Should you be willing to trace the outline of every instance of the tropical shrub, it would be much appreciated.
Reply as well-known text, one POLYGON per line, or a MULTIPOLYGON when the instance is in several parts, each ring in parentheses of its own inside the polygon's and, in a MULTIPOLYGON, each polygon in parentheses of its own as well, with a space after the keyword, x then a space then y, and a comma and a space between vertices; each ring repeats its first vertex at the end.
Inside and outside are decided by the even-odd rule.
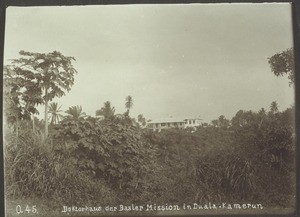
POLYGON ((123 197, 129 199, 131 195, 138 195, 142 188, 143 183, 142 178, 149 170, 149 164, 151 156, 151 148, 141 140, 141 133, 133 125, 123 125, 109 121, 100 121, 94 118, 89 117, 81 120, 64 119, 56 128, 54 132, 54 138, 55 150, 59 152, 68 153, 73 159, 76 166, 82 171, 87 171, 92 176, 97 179, 104 179, 113 189, 118 190, 123 197))
POLYGON ((6 141, 4 158, 5 160, 5 179, 6 197, 11 198, 35 197, 40 198, 47 198, 52 199, 59 204, 59 202, 64 202, 64 204, 76 204, 89 201, 93 202, 97 201, 112 202, 116 199, 113 192, 109 189, 103 181, 94 179, 83 171, 79 171, 72 162, 72 158, 68 158, 65 153, 57 153, 51 148, 51 144, 46 142, 40 136, 28 131, 21 133, 18 137, 12 134, 7 134, 5 137, 6 141))
POLYGON ((232 157, 232 158, 226 161, 225 164, 223 172, 222 181, 222 185, 223 187, 226 191, 226 193, 233 193, 239 197, 241 197, 238 199, 252 199, 253 193, 256 189, 257 187, 257 183, 254 168, 251 162, 247 160, 240 157, 232 157))

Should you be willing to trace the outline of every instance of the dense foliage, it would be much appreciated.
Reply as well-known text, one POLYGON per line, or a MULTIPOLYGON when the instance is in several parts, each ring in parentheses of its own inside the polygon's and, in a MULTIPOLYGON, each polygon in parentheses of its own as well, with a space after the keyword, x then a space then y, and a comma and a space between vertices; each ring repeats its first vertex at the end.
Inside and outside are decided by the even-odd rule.
POLYGON ((290 81, 290 85, 294 85, 295 83, 295 67, 294 56, 294 52, 293 48, 290 48, 284 51, 280 52, 279 52, 270 57, 268 61, 270 65, 272 72, 277 76, 283 76, 286 74, 287 74, 290 81))
POLYGON ((87 116, 76 118, 68 116, 58 124, 51 126, 49 139, 45 142, 38 135, 33 133, 28 122, 21 123, 29 126, 17 137, 9 132, 6 137, 7 143, 5 151, 6 181, 8 196, 23 197, 33 195, 71 201, 79 195, 85 201, 94 199, 101 194, 101 201, 148 203, 146 202, 167 203, 200 202, 245 201, 264 202, 273 206, 289 206, 293 200, 295 163, 293 157, 295 156, 293 114, 295 110, 291 108, 281 112, 268 112, 238 111, 227 126, 219 126, 214 124, 206 126, 199 126, 196 130, 186 129, 172 129, 155 132, 136 126, 125 117, 112 120, 101 120, 87 116))
POLYGON ((5 78, 5 115, 6 121, 4 134, 5 144, 5 188, 7 198, 22 198, 26 197, 49 198, 57 204, 66 203, 71 205, 93 203, 109 204, 152 203, 172 203, 241 202, 264 203, 265 206, 280 207, 292 207, 295 200, 295 144, 294 107, 279 112, 277 102, 272 102, 269 110, 249 111, 239 110, 231 120, 222 115, 217 119, 197 127, 184 129, 174 128, 155 132, 145 128, 145 118, 140 114, 137 122, 129 116, 133 101, 131 96, 126 97, 125 114, 115 114, 115 110, 108 101, 104 103, 103 107, 96 111, 97 117, 90 117, 84 113, 81 106, 71 106, 63 117, 59 106, 55 103, 50 105, 51 122, 48 135, 44 134, 43 126, 45 122, 32 118, 31 114, 36 113, 35 106, 39 102, 34 98, 27 99, 27 91, 33 91, 31 85, 26 86, 24 80, 13 77, 14 72, 8 69, 5 78))

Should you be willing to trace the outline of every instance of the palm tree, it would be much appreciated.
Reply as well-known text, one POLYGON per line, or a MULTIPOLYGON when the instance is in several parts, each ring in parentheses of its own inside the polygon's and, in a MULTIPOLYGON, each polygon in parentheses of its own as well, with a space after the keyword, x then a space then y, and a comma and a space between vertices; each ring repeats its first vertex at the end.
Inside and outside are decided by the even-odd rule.
POLYGON ((261 108, 258 113, 258 117, 260 118, 258 128, 261 128, 262 125, 264 120, 266 119, 266 112, 264 108, 261 108))
POLYGON ((61 120, 63 119, 63 115, 59 113, 63 111, 59 109, 62 107, 60 105, 58 108, 58 103, 51 103, 49 106, 48 114, 49 112, 50 114, 50 118, 49 116, 50 122, 50 124, 56 124, 61 120))
POLYGON ((278 112, 278 105, 276 101, 273 101, 271 104, 270 108, 270 112, 273 114, 278 112))
POLYGON ((139 113, 138 118, 138 122, 142 125, 140 126, 144 126, 142 127, 146 126, 146 120, 141 113, 140 115, 139 113))
POLYGON ((101 116, 101 115, 105 118, 103 119, 108 119, 114 117, 115 109, 114 107, 111 107, 111 103, 108 101, 106 101, 101 109, 96 111, 96 116, 101 116))
POLYGON ((258 113, 260 116, 265 116, 266 114, 266 112, 264 108, 261 108, 258 113))
POLYGON ((83 120, 86 115, 86 113, 84 112, 82 112, 82 107, 80 106, 71 106, 73 107, 68 107, 70 108, 66 111, 64 112, 68 114, 67 118, 77 121, 81 120, 82 118, 83 120))
POLYGON ((127 110, 125 114, 127 116, 128 116, 131 108, 132 108, 133 104, 133 100, 132 95, 131 97, 130 95, 126 97, 126 99, 125 106, 127 110))

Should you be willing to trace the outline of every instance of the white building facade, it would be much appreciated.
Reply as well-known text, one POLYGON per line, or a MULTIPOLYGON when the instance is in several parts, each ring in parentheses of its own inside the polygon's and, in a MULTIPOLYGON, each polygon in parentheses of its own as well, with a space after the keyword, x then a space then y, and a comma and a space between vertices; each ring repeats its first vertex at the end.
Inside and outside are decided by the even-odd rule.
POLYGON ((147 123, 147 128, 153 130, 153 131, 157 131, 159 132, 164 129, 177 128, 186 128, 188 127, 195 128, 201 124, 202 119, 196 118, 178 119, 173 118, 169 118, 167 119, 162 119, 152 120, 147 123))
POLYGON ((191 118, 187 119, 184 119, 185 125, 184 123, 185 128, 190 127, 194 128, 200 125, 201 125, 202 121, 202 119, 196 118, 191 118))

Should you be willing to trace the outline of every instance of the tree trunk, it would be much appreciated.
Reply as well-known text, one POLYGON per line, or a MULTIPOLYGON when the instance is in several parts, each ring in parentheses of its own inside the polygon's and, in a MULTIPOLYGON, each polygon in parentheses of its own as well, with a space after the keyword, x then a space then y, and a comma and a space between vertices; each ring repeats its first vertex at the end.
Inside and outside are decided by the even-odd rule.
POLYGON ((45 114, 44 118, 45 124, 45 139, 47 139, 48 135, 48 101, 47 97, 48 93, 48 89, 45 89, 45 114))
POLYGON ((32 121, 33 127, 32 125, 33 129, 34 134, 35 132, 35 124, 34 115, 32 115, 32 121))

